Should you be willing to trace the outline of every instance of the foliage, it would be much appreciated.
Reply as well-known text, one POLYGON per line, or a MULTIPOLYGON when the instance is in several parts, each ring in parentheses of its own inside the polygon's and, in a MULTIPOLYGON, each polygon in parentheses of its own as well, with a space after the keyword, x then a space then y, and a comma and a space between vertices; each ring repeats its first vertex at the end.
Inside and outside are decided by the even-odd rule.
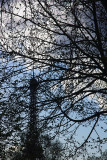
POLYGON ((87 160, 106 160, 107 156, 107 150, 104 151, 104 153, 103 151, 101 156, 91 156, 93 157, 89 156, 87 160))
POLYGON ((14 134, 20 136, 21 132, 19 129, 26 128, 26 124, 23 123, 28 121, 28 114, 29 94, 28 81, 32 70, 36 73, 36 77, 39 82, 37 104, 40 111, 40 119, 41 125, 44 129, 48 128, 48 132, 53 138, 61 134, 64 138, 65 142, 70 150, 68 157, 78 156, 83 153, 87 153, 87 150, 95 148, 100 144, 103 146, 106 142, 105 127, 106 123, 107 105, 107 50, 106 27, 107 13, 102 4, 101 1, 91 1, 89 6, 88 1, 82 1, 75 0, 65 1, 51 0, 53 1, 43 0, 30 1, 28 0, 12 1, 5 1, 1 6, 1 20, 0 37, 1 57, 3 74, 1 79, 2 81, 1 101, 3 108, 1 112, 3 116, 2 123, 5 122, 2 126, 9 125, 5 121, 6 117, 10 123, 11 121, 11 126, 8 130, 9 134, 15 127, 14 123, 19 128, 18 132, 14 130, 14 134), (23 115, 26 115, 17 121, 17 114, 20 118, 23 115), (14 85, 17 90, 14 96, 14 85), (80 135, 81 130, 87 132, 80 135), (18 97, 22 92, 22 97, 18 98, 18 97), (2 92, 6 92, 3 96, 2 92), (103 136, 99 133, 103 132, 103 136), (13 123, 12 118, 14 114, 13 123), (13 105, 11 106, 11 101, 13 105), (28 97, 26 102, 27 95, 28 97), (6 110, 4 115, 5 108, 6 110))

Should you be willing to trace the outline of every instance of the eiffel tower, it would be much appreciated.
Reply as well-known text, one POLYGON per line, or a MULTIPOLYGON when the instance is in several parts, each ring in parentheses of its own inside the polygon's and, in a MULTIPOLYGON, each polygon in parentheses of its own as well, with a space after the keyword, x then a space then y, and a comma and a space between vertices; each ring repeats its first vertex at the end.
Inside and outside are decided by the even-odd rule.
POLYGON ((27 160, 43 160, 45 159, 43 154, 43 150, 40 142, 40 136, 39 123, 38 119, 39 121, 39 117, 38 115, 39 113, 37 105, 37 91, 39 83, 38 82, 34 77, 34 76, 33 74, 33 78, 30 79, 30 84, 29 82, 30 90, 30 97, 29 114, 29 119, 28 132, 26 136, 25 152, 26 154, 27 160))

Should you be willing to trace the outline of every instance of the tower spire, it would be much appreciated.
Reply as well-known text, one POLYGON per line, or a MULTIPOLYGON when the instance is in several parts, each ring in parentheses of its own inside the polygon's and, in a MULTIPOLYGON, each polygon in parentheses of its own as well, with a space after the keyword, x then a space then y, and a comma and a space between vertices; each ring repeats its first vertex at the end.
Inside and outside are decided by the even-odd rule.
POLYGON ((25 149, 26 157, 31 160, 36 160, 36 159, 40 160, 44 160, 44 158, 42 146, 40 141, 40 137, 39 120, 39 111, 37 105, 37 97, 38 81, 35 79, 34 74, 34 69, 33 72, 33 76, 30 80, 30 84, 29 82, 30 88, 30 97, 29 114, 29 118, 28 133, 26 137, 26 144, 25 149))

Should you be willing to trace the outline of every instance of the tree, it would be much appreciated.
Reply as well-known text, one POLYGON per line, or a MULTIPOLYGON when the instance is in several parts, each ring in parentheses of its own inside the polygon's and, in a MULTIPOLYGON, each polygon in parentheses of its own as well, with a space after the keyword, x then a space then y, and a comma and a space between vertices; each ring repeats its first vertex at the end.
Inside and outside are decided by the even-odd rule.
MULTIPOLYGON (((45 157, 46 160, 55 160, 53 159, 57 160, 55 159, 60 160, 61 158, 61 160, 65 159, 65 157, 63 153, 63 147, 60 141, 56 140, 57 141, 50 140, 52 139, 48 136, 50 135, 43 135, 42 140, 43 140, 43 144, 42 144, 45 151, 44 153, 45 157)), ((20 160, 29 159, 28 157, 24 157, 23 152, 22 152, 20 147, 18 151, 17 149, 17 151, 13 153, 13 157, 12 160, 20 160)))
POLYGON ((56 160, 61 159, 62 155, 61 151, 62 153, 63 151, 63 147, 62 149, 61 143, 60 143, 57 141, 53 143, 51 147, 52 156, 52 160, 56 160))
MULTIPOLYGON (((49 128, 49 132, 54 131, 54 136, 61 133, 65 135, 70 132, 72 134, 67 138, 67 142, 71 143, 71 152, 68 156, 72 156, 82 150, 85 152, 87 148, 85 144, 92 149, 91 143, 97 144, 104 143, 106 139, 100 136, 97 129, 101 123, 106 123, 107 106, 106 102, 107 96, 107 64, 106 41, 106 22, 107 14, 101 2, 99 1, 92 1, 89 6, 88 0, 86 2, 73 0, 69 1, 41 1, 37 0, 36 2, 32 0, 33 1, 20 1, 20 4, 12 3, 8 4, 6 1, 2 9, 2 25, 5 25, 5 28, 1 27, 1 43, 2 51, 6 51, 9 55, 14 57, 19 56, 25 59, 27 64, 33 64, 37 70, 38 68, 40 84, 38 104, 45 115, 41 115, 41 122, 45 122, 49 128), (76 135, 80 129, 84 129, 88 128, 89 132, 82 138, 81 142, 78 140, 76 135), (5 16, 11 19, 7 23, 5 16), (6 29, 10 27, 10 31, 6 29), (3 33, 5 29, 5 36, 3 33), (98 136, 93 136, 95 134, 98 136), (21 11, 21 15, 19 11, 21 11)), ((101 130, 106 131, 103 127, 101 130)))
POLYGON ((93 157, 89 156, 87 160, 93 160, 91 159, 96 160, 106 160, 107 156, 107 150, 105 150, 102 154, 101 156, 91 156, 93 157))
POLYGON ((3 134, 1 128, 0 130, 0 158, 3 160, 5 160, 5 144, 4 146, 2 142, 3 140, 3 134))

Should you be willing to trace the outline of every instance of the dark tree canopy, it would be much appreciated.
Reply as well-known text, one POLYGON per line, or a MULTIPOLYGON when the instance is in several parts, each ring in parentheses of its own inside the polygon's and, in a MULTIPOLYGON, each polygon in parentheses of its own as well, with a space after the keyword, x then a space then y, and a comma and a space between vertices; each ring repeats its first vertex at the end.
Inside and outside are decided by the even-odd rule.
MULTIPOLYGON (((29 112, 30 94, 31 92, 37 94, 36 103, 39 109, 39 119, 40 127, 53 138, 61 136, 67 147, 65 152, 68 158, 73 157, 77 160, 77 156, 88 155, 88 151, 96 152, 106 144, 107 136, 106 138, 107 102, 107 11, 105 0, 102 1, 98 0, 79 0, 81 1, 75 0, 64 1, 54 0, 50 1, 46 0, 19 0, 14 0, 10 1, 1 1, 0 16, 1 23, 0 32, 0 69, 2 72, 0 80, 1 89, 0 93, 2 98, 0 100, 2 106, 0 112, 2 129, 9 125, 8 122, 11 122, 9 127, 4 134, 10 133, 9 138, 16 134, 20 138, 21 130, 26 131, 26 127, 28 123, 29 112), (12 133, 13 128, 19 128, 18 132, 17 129, 12 133), (36 78, 31 78, 34 72, 36 78), (13 124, 11 117, 14 115, 13 124), (19 122, 15 120, 19 117, 19 122), (71 149, 67 152, 67 148, 71 149), (29 81, 30 83, 30 89, 29 86, 29 81)), ((20 144, 18 140, 15 140, 20 144)))

